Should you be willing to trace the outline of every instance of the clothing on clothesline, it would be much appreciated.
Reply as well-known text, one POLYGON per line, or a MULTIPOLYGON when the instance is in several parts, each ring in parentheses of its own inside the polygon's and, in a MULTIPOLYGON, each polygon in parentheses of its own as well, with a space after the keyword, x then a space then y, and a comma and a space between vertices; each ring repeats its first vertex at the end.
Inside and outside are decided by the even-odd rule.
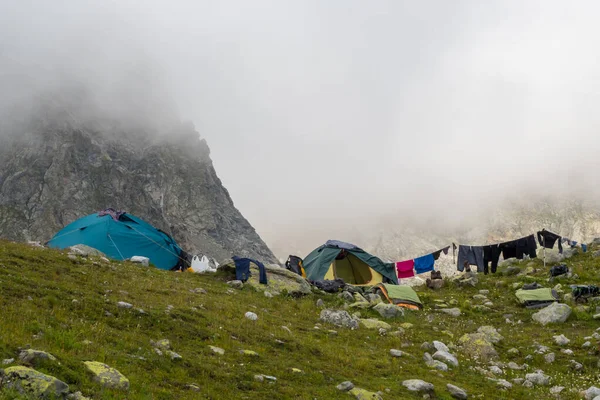
POLYGON ((558 245, 559 253, 563 252, 561 236, 552 232, 543 229, 542 231, 537 231, 537 236, 540 246, 550 249, 554 248, 555 243, 558 241, 558 245))
POLYGON ((484 272, 484 261, 483 246, 474 246, 458 245, 458 251, 457 268, 460 272, 464 270, 464 262, 467 261, 469 265, 477 265, 477 272, 484 272))
POLYGON ((582 242, 581 247, 584 253, 587 252, 587 244, 583 244, 582 242))
POLYGON ((499 244, 499 248, 502 252, 503 258, 504 260, 511 258, 523 259, 526 254, 531 258, 537 258, 536 248, 537 250, 537 245, 535 241, 535 237, 532 235, 511 241, 502 243, 499 244))
POLYGON ((406 260, 408 261, 404 261, 398 262, 396 264, 396 268, 397 276, 399 279, 404 278, 409 278, 415 276, 414 267, 415 263, 414 260, 406 260))
POLYGON ((259 283, 264 284, 268 284, 267 275, 265 267, 263 263, 253 259, 247 258, 242 258, 235 256, 232 258, 235 264, 236 270, 236 279, 245 282, 248 280, 251 275, 250 266, 250 261, 259 267, 259 283))
POLYGON ((500 256, 500 252, 498 244, 489 245, 483 246, 483 253, 484 273, 487 274, 488 272, 489 265, 491 262, 491 272, 496 273, 500 256))
POLYGON ((448 246, 444 248, 432 253, 434 258, 434 260, 438 260, 442 252, 444 252, 445 255, 447 255, 449 250, 450 246, 448 246))
POLYGON ((435 262, 433 254, 431 254, 416 258, 414 260, 414 269, 417 274, 420 274, 431 271, 434 269, 434 264, 435 262))

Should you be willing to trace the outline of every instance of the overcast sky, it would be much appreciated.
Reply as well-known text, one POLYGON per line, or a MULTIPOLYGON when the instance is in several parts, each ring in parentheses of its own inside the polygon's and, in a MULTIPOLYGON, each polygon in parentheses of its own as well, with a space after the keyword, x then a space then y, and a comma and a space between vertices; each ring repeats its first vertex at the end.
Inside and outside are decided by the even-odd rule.
POLYGON ((184 120, 191 120, 210 145, 216 169, 238 207, 268 243, 303 240, 307 231, 327 238, 360 221, 385 214, 427 218, 449 214, 457 220, 473 207, 489 204, 503 195, 526 190, 548 193, 591 190, 597 181, 600 115, 600 3, 593 1, 352 1, 348 0, 258 1, 150 1, 146 0, 92 1, 0 0, 0 83, 12 82, 11 95, 70 77, 88 82, 99 92, 114 93, 106 88, 128 88, 118 95, 148 103, 149 114, 158 114, 153 105, 172 105, 184 120))

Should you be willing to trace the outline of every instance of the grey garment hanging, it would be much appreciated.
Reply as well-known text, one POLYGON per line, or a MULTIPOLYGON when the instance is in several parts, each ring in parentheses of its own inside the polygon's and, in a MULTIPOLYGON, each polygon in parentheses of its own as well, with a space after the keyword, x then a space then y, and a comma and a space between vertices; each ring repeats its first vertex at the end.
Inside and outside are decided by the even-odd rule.
POLYGON ((467 261, 469 265, 477 265, 477 272, 484 272, 484 261, 483 246, 473 246, 459 245, 458 251, 457 268, 460 272, 464 270, 464 262, 467 261))

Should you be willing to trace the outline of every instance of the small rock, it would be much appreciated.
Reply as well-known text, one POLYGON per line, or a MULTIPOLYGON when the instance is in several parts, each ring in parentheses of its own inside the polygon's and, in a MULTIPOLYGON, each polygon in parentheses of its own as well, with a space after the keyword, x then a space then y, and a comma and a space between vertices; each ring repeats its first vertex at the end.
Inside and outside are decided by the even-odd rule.
POLYGON ((549 353, 544 356, 545 362, 551 364, 549 363, 553 363, 555 360, 555 353, 549 353))
POLYGON ((489 302, 485 302, 483 305, 487 307, 493 307, 494 305, 492 302, 488 301, 489 302))
POLYGON ((250 311, 245 313, 245 318, 250 319, 248 320, 254 321, 258 320, 258 315, 250 311))
POLYGON ((90 398, 83 396, 83 395, 80 391, 73 393, 72 393, 66 396, 67 400, 91 400, 90 398))
POLYGON ((345 381, 336 386, 336 387, 338 390, 346 392, 354 388, 354 384, 350 381, 345 381))
POLYGON ((156 348, 163 350, 170 350, 171 348, 171 344, 169 340, 167 339, 162 339, 156 342, 152 341, 151 340, 151 345, 156 348))
POLYGON ((565 388, 566 387, 560 386, 552 386, 554 387, 550 388, 550 393, 554 395, 557 395, 561 393, 565 388))
POLYGON ((479 290, 479 294, 483 295, 487 295, 489 294, 489 290, 479 290))
POLYGON ((402 385, 406 387, 409 391, 418 392, 433 392, 434 388, 434 385, 432 384, 419 379, 410 379, 402 382, 402 385))
POLYGON ((515 356, 519 355, 520 353, 520 351, 516 348, 512 348, 508 350, 508 354, 515 356))
POLYGON ((451 384, 447 384, 447 389, 451 396, 455 399, 463 400, 468 398, 468 396, 465 390, 451 384))
POLYGON ((461 314, 461 310, 458 308, 447 308, 445 309, 440 309, 439 311, 447 314, 454 317, 459 317, 461 314))
POLYGON ((304 373, 301 369, 295 368, 291 368, 291 372, 293 373, 297 373, 301 374, 304 373))
POLYGON ((568 355, 572 355, 575 353, 572 350, 568 349, 561 349, 561 353, 568 355))
POLYGON ((524 387, 529 388, 533 388, 534 386, 534 385, 531 381, 527 380, 525 380, 522 384, 524 387))
POLYGON ((27 349, 20 352, 19 356, 19 360, 23 363, 36 366, 39 362, 48 360, 49 361, 56 361, 57 359, 52 355, 46 352, 39 350, 27 349))
POLYGON ((258 353, 254 351, 250 350, 240 350, 240 354, 248 356, 257 357, 258 355, 258 353))
POLYGON ((489 371, 496 375, 500 375, 504 374, 504 371, 497 366, 490 366, 489 369, 489 371))
POLYGON ((192 293, 199 294, 205 294, 208 292, 205 289, 201 288, 196 288, 194 289, 190 289, 191 294, 192 293))
POLYGON ((69 393, 69 388, 67 384, 54 377, 23 366, 14 366, 4 369, 2 376, 3 388, 13 389, 18 392, 29 394, 36 398, 62 398, 69 393))
POLYGON ((269 298, 273 298, 273 294, 270 292, 265 290, 263 294, 264 294, 265 297, 269 298))
POLYGON ((94 380, 96 381, 106 388, 122 390, 128 391, 130 384, 128 379, 117 370, 108 366, 108 365, 98 362, 88 361, 83 363, 94 376, 94 380))
POLYGON ((586 342, 582 344, 582 348, 587 348, 591 347, 591 343, 590 341, 586 341, 586 342))
POLYGON ((182 359, 182 356, 177 353, 174 352, 169 350, 170 351, 166 351, 166 354, 174 361, 178 361, 182 359))
POLYGON ((254 379, 259 382, 264 382, 264 375, 254 375, 254 379))
POLYGON ((503 379, 497 380, 497 386, 501 387, 500 388, 505 390, 512 389, 513 385, 509 382, 503 379))
POLYGON ((516 363, 511 361, 512 362, 509 362, 507 366, 511 369, 514 370, 520 370, 523 368, 517 364, 516 363))
POLYGON ((586 400, 595 400, 595 397, 600 396, 600 388, 593 386, 592 386, 586 390, 582 393, 586 400))
POLYGON ((456 357, 450 353, 445 351, 442 351, 438 350, 437 352, 432 355, 433 359, 444 362, 445 364, 449 364, 455 367, 459 365, 456 357))
POLYGON ((228 283, 226 284, 235 289, 242 289, 244 285, 244 283, 240 280, 232 280, 227 282, 228 283))
POLYGON ((530 381, 531 382, 535 385, 544 386, 548 385, 550 382, 550 377, 546 375, 541 371, 536 371, 538 372, 527 374, 526 375, 526 380, 530 381))
POLYGON ((120 300, 117 304, 117 307, 122 308, 129 309, 133 307, 133 305, 129 303, 121 301, 120 300))
POLYGON ((386 329, 391 329, 391 325, 385 322, 381 321, 377 319, 361 319, 360 322, 361 325, 368 329, 377 329, 382 328, 388 330, 386 329))
POLYGON ((570 360, 571 368, 577 371, 579 371, 583 369, 583 365, 580 363, 574 360, 570 360))
POLYGON ((286 326, 282 326, 281 328, 290 334, 292 334, 291 330, 286 326))
POLYGON ((347 311, 336 311, 327 309, 321 311, 320 320, 340 327, 344 327, 352 329, 356 329, 359 327, 359 323, 357 319, 352 318, 347 311))
POLYGON ((555 336, 553 336, 553 338, 556 344, 561 345, 561 346, 570 343, 570 340, 562 334, 561 335, 555 336))
POLYGON ((572 310, 568 305, 559 303, 552 303, 551 305, 546 307, 535 313, 532 315, 533 320, 543 325, 547 325, 549 323, 562 323, 566 321, 571 314, 572 310))
POLYGON ((373 309, 379 313, 383 318, 390 319, 404 316, 404 310, 401 308, 393 304, 379 302, 373 309))
POLYGON ((9 358, 11 359, 6 359, 2 360, 2 365, 8 365, 14 363, 15 359, 13 358, 9 358))
POLYGON ((361 388, 355 387, 348 392, 348 393, 352 395, 358 400, 382 400, 382 397, 377 393, 371 392, 361 388))
POLYGON ((185 388, 194 392, 201 392, 201 387, 199 385, 195 384, 189 384, 185 386, 185 388))
POLYGON ((390 355, 393 357, 402 357, 403 353, 402 351, 394 349, 391 349, 390 351, 390 355))
POLYGON ((318 299, 316 303, 316 307, 321 308, 323 308, 325 305, 323 300, 322 299, 318 299))
POLYGON ((219 355, 223 355, 225 354, 225 350, 221 348, 214 346, 208 346, 212 351, 214 353, 219 355))
POLYGON ((486 338, 490 343, 495 344, 503 340, 503 337, 498 333, 497 329, 491 326, 482 326, 478 328, 477 332, 480 333, 484 334, 486 338))
MULTIPOLYGON (((437 341, 433 341, 432 346, 435 350, 443 351, 448 352, 450 351, 448 347, 443 342, 437 341)), ((423 348, 423 345, 422 346, 423 348)))
POLYGON ((488 300, 486 296, 485 295, 477 294, 473 296, 473 299, 476 300, 482 301, 486 301, 488 300))

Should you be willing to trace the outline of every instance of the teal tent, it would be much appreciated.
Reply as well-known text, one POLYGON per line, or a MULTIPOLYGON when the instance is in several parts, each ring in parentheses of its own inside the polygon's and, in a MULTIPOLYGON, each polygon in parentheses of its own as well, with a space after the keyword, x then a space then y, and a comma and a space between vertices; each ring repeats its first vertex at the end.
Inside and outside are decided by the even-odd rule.
POLYGON ((323 245, 312 251, 303 261, 305 272, 309 280, 320 280, 341 278, 346 283, 354 285, 363 286, 369 285, 373 286, 382 283, 398 283, 394 264, 384 262, 380 259, 351 244, 333 240, 329 240, 323 245))
POLYGON ((80 244, 94 248, 114 259, 123 260, 136 256, 148 257, 153 265, 161 269, 169 270, 178 267, 183 257, 182 250, 169 235, 146 222, 130 214, 107 209, 81 218, 71 223, 61 230, 47 243, 49 247, 61 249, 80 244))

